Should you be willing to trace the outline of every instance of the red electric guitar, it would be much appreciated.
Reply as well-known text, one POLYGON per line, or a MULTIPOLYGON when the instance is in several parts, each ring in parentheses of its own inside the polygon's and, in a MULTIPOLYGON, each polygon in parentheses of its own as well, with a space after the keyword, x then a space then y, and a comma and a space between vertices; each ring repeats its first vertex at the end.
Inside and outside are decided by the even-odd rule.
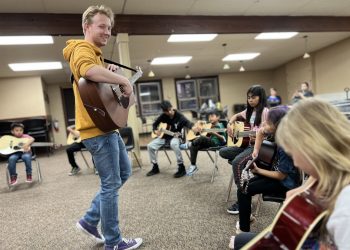
POLYGON ((241 249, 248 250, 278 249, 289 250, 300 249, 307 238, 312 231, 327 214, 328 212, 319 202, 318 198, 314 196, 314 191, 317 184, 315 181, 305 190, 297 194, 287 201, 281 209, 272 224, 241 249))

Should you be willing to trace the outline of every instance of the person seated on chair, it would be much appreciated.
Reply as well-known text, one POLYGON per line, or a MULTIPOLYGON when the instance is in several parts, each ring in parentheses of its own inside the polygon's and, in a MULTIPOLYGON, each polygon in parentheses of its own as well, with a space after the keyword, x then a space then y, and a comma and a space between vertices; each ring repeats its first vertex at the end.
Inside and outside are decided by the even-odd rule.
MULTIPOLYGON (((180 149, 189 149, 191 157, 191 164, 187 172, 187 176, 192 176, 198 169, 196 162, 199 149, 204 149, 212 147, 222 146, 222 145, 226 144, 226 132, 224 131, 219 132, 214 131, 210 132, 207 132, 205 136, 201 135, 192 141, 180 145, 180 149)), ((216 110, 212 110, 209 114, 210 129, 225 129, 224 125, 219 122, 220 116, 219 112, 216 110)), ((203 130, 201 126, 196 126, 200 134, 203 130)))
POLYGON ((296 103, 300 100, 310 97, 313 97, 314 95, 312 91, 311 92, 309 84, 308 82, 304 82, 302 83, 301 84, 301 88, 295 92, 292 98, 291 103, 291 104, 295 104, 296 103))
MULTIPOLYGON (((288 204, 289 210, 293 209, 292 205, 299 203, 293 198, 307 196, 309 192, 315 196, 313 199, 321 206, 320 212, 326 212, 314 237, 308 237, 304 244, 299 249, 350 249, 350 157, 350 137, 349 122, 345 115, 330 103, 314 98, 308 98, 298 102, 288 113, 281 122, 277 131, 276 136, 277 143, 292 157, 295 165, 309 176, 308 180, 301 186, 287 192, 285 204, 288 204)), ((304 222, 311 219, 307 214, 314 214, 317 220, 322 216, 316 216, 315 211, 309 211, 309 207, 305 207, 303 212, 294 216, 293 220, 297 223, 303 221, 304 230, 311 230, 317 221, 313 219, 306 225, 304 222)), ((231 248, 238 249, 250 240, 254 235, 243 233, 233 238, 231 248)), ((297 244, 301 240, 300 235, 289 234, 288 239, 296 239, 297 244)), ((280 227, 279 230, 285 232, 285 227, 280 227)), ((319 210, 313 208, 316 206, 309 206, 313 210, 319 210)), ((277 223, 273 229, 281 225, 277 223)), ((278 213, 283 216, 283 210, 278 213)), ((249 249, 248 245, 243 249, 249 249)), ((258 240, 254 238, 254 243, 258 240)), ((302 236, 311 236, 302 234, 302 236)), ((291 233, 296 231, 290 230, 291 233)))
MULTIPOLYGON (((233 173, 237 168, 240 164, 242 166, 241 162, 247 160, 251 155, 253 151, 255 132, 260 128, 262 124, 266 119, 268 111, 266 99, 266 94, 264 88, 260 85, 253 85, 248 89, 246 94, 247 100, 247 108, 241 112, 236 114, 231 117, 227 126, 227 130, 228 136, 233 137, 236 132, 231 129, 235 122, 241 119, 245 120, 246 125, 252 133, 251 140, 250 139, 248 145, 244 146, 243 143, 239 146, 233 146, 225 147, 219 150, 219 154, 222 158, 227 159, 232 166, 233 173)), ((231 214, 238 214, 238 204, 234 203, 231 207, 227 209, 227 212, 231 214)))
POLYGON ((159 167, 157 161, 157 151, 165 144, 167 140, 170 141, 170 145, 171 149, 175 152, 176 157, 178 166, 178 170, 174 175, 175 179, 186 175, 186 170, 184 165, 182 156, 180 148, 180 140, 179 136, 172 136, 165 133, 161 138, 162 131, 158 129, 159 123, 167 124, 167 129, 172 132, 179 134, 184 127, 198 131, 193 126, 194 124, 188 120, 185 116, 178 111, 173 108, 172 104, 169 101, 165 100, 161 103, 161 108, 163 112, 155 121, 153 124, 153 131, 158 137, 153 140, 147 145, 147 149, 149 154, 150 160, 153 165, 152 170, 147 173, 147 176, 151 176, 159 173, 159 167))
MULTIPOLYGON (((239 209, 239 220, 236 226, 236 232, 240 233, 241 231, 248 232, 250 231, 251 213, 251 206, 252 196, 263 193, 270 193, 272 192, 280 194, 284 196, 286 192, 300 185, 300 178, 298 170, 295 167, 292 160, 281 147, 277 147, 276 156, 275 156, 270 170, 258 167, 254 162, 250 170, 254 177, 249 180, 246 185, 238 184, 237 194, 239 209)), ((252 156, 255 159, 258 155, 263 139, 268 135, 274 135, 281 120, 287 114, 288 108, 287 106, 278 106, 270 109, 268 114, 267 121, 263 123, 263 127, 258 130, 252 156)), ((242 173, 238 179, 243 177, 244 173, 242 173)))
POLYGON ((32 158, 31 145, 34 141, 34 138, 29 135, 25 134, 24 133, 24 125, 21 123, 16 123, 16 122, 11 124, 11 132, 14 137, 19 138, 23 138, 27 139, 27 141, 23 146, 23 152, 17 152, 10 155, 8 159, 8 169, 10 176, 10 185, 16 185, 18 180, 16 170, 16 164, 19 159, 22 159, 25 164, 26 168, 26 182, 31 183, 32 181, 32 158))
POLYGON ((281 105, 282 101, 282 98, 277 94, 277 90, 274 88, 270 88, 270 96, 268 96, 267 100, 267 104, 269 108, 281 105))
MULTIPOLYGON (((66 130, 70 133, 67 140, 67 144, 71 144, 66 150, 69 162, 72 168, 68 175, 73 176, 79 173, 81 169, 77 164, 75 158, 75 152, 78 152, 85 148, 84 144, 81 142, 80 137, 80 133, 77 129, 76 131, 74 125, 72 126, 68 126, 66 130)), ((98 173, 94 165, 95 174, 97 175, 98 173)))

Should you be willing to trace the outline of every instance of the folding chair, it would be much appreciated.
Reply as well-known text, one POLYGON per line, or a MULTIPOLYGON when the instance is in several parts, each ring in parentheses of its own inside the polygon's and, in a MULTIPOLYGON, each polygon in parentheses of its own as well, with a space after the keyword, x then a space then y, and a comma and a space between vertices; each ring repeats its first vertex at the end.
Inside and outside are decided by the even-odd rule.
POLYGON ((88 168, 92 168, 91 167, 88 162, 86 158, 85 157, 83 152, 85 151, 89 152, 88 151, 85 147, 83 149, 82 147, 80 151, 79 151, 85 163, 88 168))
MULTIPOLYGON (((211 183, 215 182, 214 181, 214 179, 218 171, 218 166, 217 161, 218 163, 219 150, 225 146, 217 146, 215 147, 211 147, 204 149, 198 150, 201 151, 207 152, 208 155, 210 159, 213 164, 213 169, 211 179, 211 183), (214 153, 214 157, 212 156, 210 152, 212 152, 214 153)), ((220 119, 219 122, 223 124, 224 128, 226 128, 228 123, 229 122, 225 119, 220 119)), ((226 143, 227 141, 227 132, 226 134, 226 143)))
MULTIPOLYGON (((35 162, 36 169, 38 181, 38 183, 41 183, 42 181, 42 177, 41 173, 40 164, 34 153, 31 158, 32 162, 35 162)), ((8 163, 6 166, 6 180, 9 190, 10 190, 12 191, 12 187, 15 187, 10 185, 10 175, 8 167, 8 163)), ((23 161, 24 160, 21 159, 17 160, 17 163, 23 163, 23 161)))
MULTIPOLYGON (((256 217, 258 216, 260 211, 261 205, 263 201, 268 202, 272 202, 279 203, 279 206, 277 211, 281 208, 286 197, 286 192, 278 192, 278 190, 275 190, 277 191, 266 193, 260 194, 258 198, 255 214, 255 218, 256 217)), ((298 184, 302 185, 305 179, 305 174, 302 170, 298 169, 299 173, 299 178, 300 183, 298 184)))
POLYGON ((131 127, 125 127, 120 129, 119 128, 119 133, 121 137, 122 137, 125 143, 126 149, 127 151, 132 153, 135 159, 136 160, 139 167, 142 168, 142 167, 138 158, 134 150, 135 146, 133 132, 131 127))

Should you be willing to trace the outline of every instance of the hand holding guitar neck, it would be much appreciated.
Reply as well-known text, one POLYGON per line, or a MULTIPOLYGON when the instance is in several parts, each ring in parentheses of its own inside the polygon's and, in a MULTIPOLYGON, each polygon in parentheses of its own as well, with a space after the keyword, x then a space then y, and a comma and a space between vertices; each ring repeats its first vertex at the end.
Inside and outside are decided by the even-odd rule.
POLYGON ((244 171, 248 171, 248 170, 253 168, 254 167, 253 163, 254 164, 258 157, 257 156, 248 161, 244 169, 242 170, 244 171))
POLYGON ((128 83, 124 85, 120 85, 121 90, 122 94, 124 97, 128 97, 133 93, 133 89, 130 83, 128 83))

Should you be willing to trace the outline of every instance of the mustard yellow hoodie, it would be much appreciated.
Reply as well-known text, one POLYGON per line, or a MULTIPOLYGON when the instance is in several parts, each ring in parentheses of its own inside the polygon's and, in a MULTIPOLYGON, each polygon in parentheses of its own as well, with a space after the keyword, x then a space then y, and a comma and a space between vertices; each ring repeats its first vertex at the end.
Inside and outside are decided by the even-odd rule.
POLYGON ((84 106, 78 89, 77 82, 81 77, 85 77, 88 70, 95 65, 99 65, 104 66, 103 62, 102 53, 101 49, 92 44, 87 41, 83 40, 68 40, 66 43, 67 46, 63 50, 63 55, 65 60, 69 62, 70 68, 74 76, 73 88, 75 99, 75 125, 76 129, 80 132, 81 140, 86 139, 101 135, 105 133, 97 128, 89 116, 87 111, 84 106))

